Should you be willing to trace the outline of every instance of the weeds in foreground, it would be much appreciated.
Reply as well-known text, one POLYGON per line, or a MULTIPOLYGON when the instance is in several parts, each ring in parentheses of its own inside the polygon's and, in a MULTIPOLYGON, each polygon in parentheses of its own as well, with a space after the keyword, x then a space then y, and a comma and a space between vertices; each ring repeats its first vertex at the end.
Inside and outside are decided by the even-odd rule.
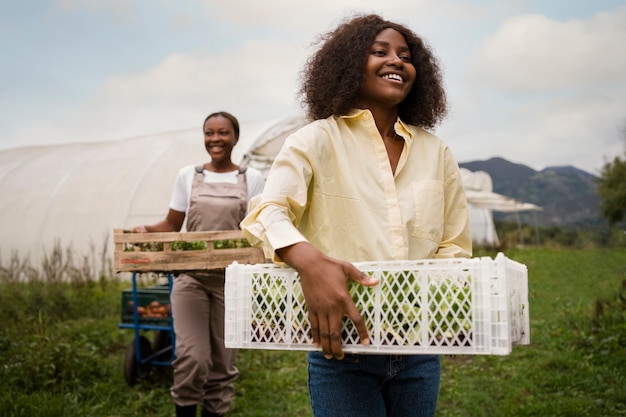
POLYGON ((17 251, 13 251, 6 262, 0 256, 0 283, 35 282, 55 283, 62 282, 70 282, 77 286, 87 283, 99 281, 106 281, 113 277, 112 261, 108 254, 108 235, 99 251, 93 241, 89 246, 89 251, 77 260, 71 247, 63 248, 59 241, 55 242, 49 250, 44 250, 39 265, 32 265, 28 257, 21 258, 17 251))
MULTIPOLYGON (((507 253, 511 257, 529 266, 531 345, 515 348, 510 356, 447 356, 443 358, 443 372, 438 417, 477 416, 626 416, 626 253, 617 250, 565 251, 534 250, 507 253)), ((15 257, 0 273, 0 416, 20 416, 174 416, 173 407, 169 392, 171 376, 155 369, 149 378, 129 388, 123 378, 123 358, 133 332, 119 329, 121 291, 129 287, 127 282, 97 273, 69 279, 69 272, 48 274, 55 280, 45 281, 41 273, 15 257), (6 271, 12 265, 19 270, 6 271)), ((311 416, 306 389, 306 366, 303 352, 241 350, 238 363, 241 372, 231 417, 266 416, 311 416)), ((49 265, 68 271, 81 270, 67 257, 68 251, 50 252, 49 265)))

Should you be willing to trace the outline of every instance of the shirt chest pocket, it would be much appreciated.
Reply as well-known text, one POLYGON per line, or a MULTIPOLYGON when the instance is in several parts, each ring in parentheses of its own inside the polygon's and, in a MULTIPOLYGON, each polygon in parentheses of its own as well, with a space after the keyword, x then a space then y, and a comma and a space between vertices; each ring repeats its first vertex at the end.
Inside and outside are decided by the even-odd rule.
POLYGON ((422 238, 437 242, 440 242, 443 236, 444 214, 444 197, 443 182, 436 180, 423 180, 412 183, 415 207, 415 214, 413 220, 412 237, 422 238))

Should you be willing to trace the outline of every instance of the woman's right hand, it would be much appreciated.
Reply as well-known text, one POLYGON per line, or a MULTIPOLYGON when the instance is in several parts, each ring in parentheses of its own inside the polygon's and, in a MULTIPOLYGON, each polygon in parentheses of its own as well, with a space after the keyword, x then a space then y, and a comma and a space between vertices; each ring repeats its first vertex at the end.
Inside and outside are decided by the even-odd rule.
POLYGON ((166 232, 176 232, 180 231, 184 222, 186 216, 185 212, 181 212, 174 210, 170 208, 165 218, 157 223, 150 225, 146 225, 136 226, 128 230, 133 233, 143 233, 166 232))
POLYGON ((350 263, 332 258, 326 256, 307 242, 300 242, 288 247, 277 250, 279 257, 299 273, 302 290, 306 301, 311 329, 311 335, 316 346, 321 346, 324 356, 328 359, 335 357, 341 360, 344 356, 342 349, 342 317, 347 316, 354 324, 362 344, 370 344, 369 337, 365 323, 348 291, 348 280, 353 280, 363 285, 370 286, 378 284, 378 280, 360 271, 350 263))

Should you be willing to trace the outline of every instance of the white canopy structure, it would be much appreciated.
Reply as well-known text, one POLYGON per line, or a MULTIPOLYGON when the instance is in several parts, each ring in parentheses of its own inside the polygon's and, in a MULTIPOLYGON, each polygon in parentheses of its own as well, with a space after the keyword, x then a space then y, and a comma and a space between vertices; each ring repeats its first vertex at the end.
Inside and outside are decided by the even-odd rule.
MULTIPOLYGON (((176 174, 182 166, 206 162, 208 157, 204 147, 201 127, 116 141, 93 143, 81 143, 17 148, 0 151, 0 188, 2 195, 0 202, 0 261, 17 252, 20 258, 29 257, 32 265, 37 265, 44 254, 49 252, 55 244, 68 248, 78 257, 107 252, 112 256, 112 229, 153 223, 163 218, 167 211, 176 174)), ((240 164, 255 167, 266 174, 286 137, 306 123, 302 116, 241 123, 241 137, 233 152, 233 160, 240 164)), ((519 210, 531 207, 491 192, 491 182, 482 174, 470 175, 469 170, 464 176, 464 182, 468 190, 468 198, 473 209, 472 220, 472 232, 479 240, 492 243, 497 239, 490 210, 519 210)))
POLYGON ((469 208, 470 226, 474 244, 491 247, 495 247, 499 246, 499 242, 493 218, 493 211, 506 212, 537 211, 541 210, 541 207, 530 203, 522 202, 500 194, 493 192, 493 186, 491 177, 487 172, 481 171, 473 172, 465 168, 461 168, 461 173, 469 208))

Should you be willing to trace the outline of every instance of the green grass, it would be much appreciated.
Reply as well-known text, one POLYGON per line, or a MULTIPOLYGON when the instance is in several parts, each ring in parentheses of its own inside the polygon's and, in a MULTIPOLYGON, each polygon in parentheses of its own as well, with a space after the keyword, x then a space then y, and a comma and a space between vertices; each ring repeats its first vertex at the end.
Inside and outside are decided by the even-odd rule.
MULTIPOLYGON (((626 416, 626 287, 626 251, 617 249, 567 250, 527 249, 506 252, 507 256, 526 264, 529 269, 529 297, 531 324, 531 345, 515 348, 509 356, 444 356, 438 417, 507 416, 626 416)), ((129 387, 124 380, 123 365, 125 351, 132 338, 132 330, 118 329, 121 291, 130 285, 116 280, 60 282, 24 284, 5 278, 0 269, 0 416, 174 416, 174 407, 169 394, 170 368, 155 368, 149 378, 129 387)), ((266 416, 311 416, 307 395, 305 352, 241 350, 237 364, 241 372, 231 417, 266 416)))
POLYGON ((562 251, 558 250, 531 250, 527 251, 511 251, 506 255, 525 264, 529 267, 529 298, 531 322, 531 345, 517 348, 508 356, 444 357, 442 383, 438 416, 615 416, 626 415, 626 300, 614 298, 620 289, 622 298, 626 296, 625 289, 619 288, 626 279, 626 252, 617 250, 562 251), (603 304, 607 310, 602 317, 595 317, 597 304, 603 304), (608 328, 594 327, 594 318, 603 323, 609 322, 608 328), (621 341, 609 345, 621 333, 621 341))

